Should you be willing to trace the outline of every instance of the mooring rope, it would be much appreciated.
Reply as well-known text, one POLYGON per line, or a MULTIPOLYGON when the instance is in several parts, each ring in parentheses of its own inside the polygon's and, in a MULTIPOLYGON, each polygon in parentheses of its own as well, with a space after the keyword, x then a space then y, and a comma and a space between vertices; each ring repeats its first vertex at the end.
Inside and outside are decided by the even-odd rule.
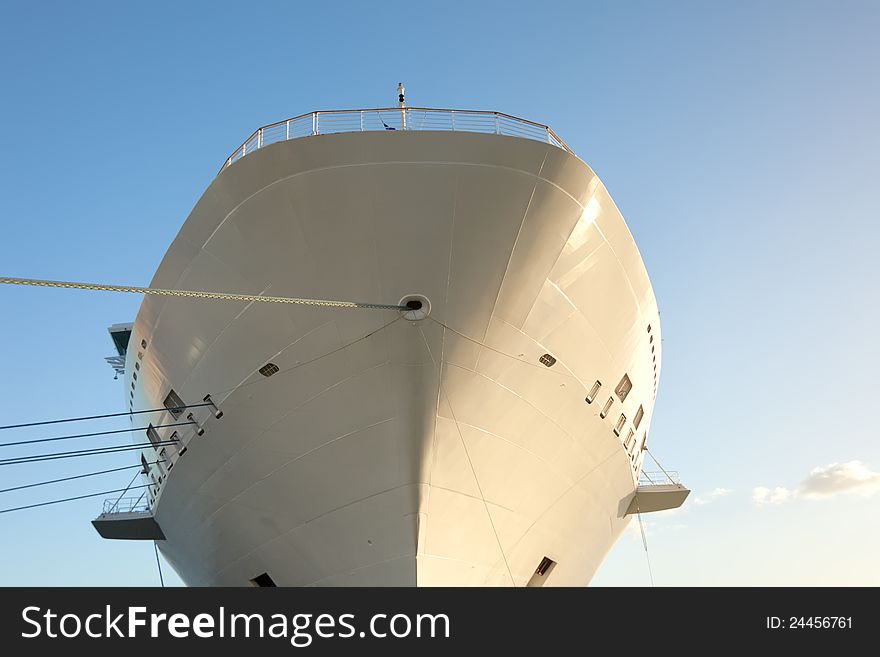
POLYGON ((240 301, 287 304, 341 308, 349 308, 383 310, 407 310, 406 307, 395 304, 383 304, 362 302, 290 297, 269 296, 216 292, 125 286, 106 284, 0 277, 0 284, 26 286, 113 292, 130 293, 161 296, 234 301, 240 301))

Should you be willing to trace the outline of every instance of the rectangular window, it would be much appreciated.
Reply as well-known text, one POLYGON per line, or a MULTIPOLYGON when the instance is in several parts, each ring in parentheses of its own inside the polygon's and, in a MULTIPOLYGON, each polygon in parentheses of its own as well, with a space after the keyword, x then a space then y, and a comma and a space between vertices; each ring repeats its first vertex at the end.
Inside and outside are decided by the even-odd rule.
POLYGON ((250 580, 252 586, 259 587, 275 587, 277 586, 272 578, 267 573, 263 573, 250 580))
POLYGON ((616 386, 615 392, 621 401, 624 402, 629 393, 632 389, 632 383, 628 375, 624 374, 624 375, 617 387, 616 386))
POLYGON ((167 451, 163 446, 159 453, 159 457, 157 460, 157 464, 161 472, 165 472, 168 467, 168 462, 167 451))
POLYGON ((146 430, 147 437, 152 444, 155 449, 159 450, 158 444, 162 441, 158 433, 151 423, 146 430))
POLYGON ((169 437, 167 440, 172 441, 173 445, 176 450, 178 455, 182 454, 183 450, 178 434, 175 430, 169 437))
POLYGON ((176 419, 180 418, 186 407, 185 403, 172 388, 163 403, 164 407, 169 411, 172 416, 176 419))
POLYGON ((625 448, 628 452, 634 443, 634 430, 631 428, 628 433, 626 440, 625 439, 624 443, 625 448))
POLYGON ((586 403, 591 403, 593 402, 601 387, 601 382, 597 380, 592 387, 585 398, 586 403))
POLYGON ((626 416, 623 414, 621 414, 614 429, 614 433, 619 436, 626 422, 626 416))
POLYGON ((613 397, 609 397, 600 413, 600 418, 604 419, 607 415, 610 409, 613 404, 613 397))
POLYGON ((142 467, 141 474, 148 475, 150 471, 150 468, 148 463, 144 455, 142 454, 140 455, 141 463, 142 467))
POLYGON ((556 562, 545 556, 541 561, 526 586, 529 587, 542 587, 556 565, 556 562))
POLYGON ((640 405, 634 417, 633 421, 633 425, 636 430, 638 430, 640 424, 644 414, 643 407, 640 405))

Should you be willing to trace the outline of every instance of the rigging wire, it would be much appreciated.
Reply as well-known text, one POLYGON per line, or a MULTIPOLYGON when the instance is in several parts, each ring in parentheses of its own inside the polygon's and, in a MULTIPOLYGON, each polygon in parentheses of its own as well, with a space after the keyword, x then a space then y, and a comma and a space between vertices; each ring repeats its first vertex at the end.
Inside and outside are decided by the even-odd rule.
POLYGON ((132 489, 147 488, 154 484, 145 484, 143 485, 133 486, 83 495, 64 498, 28 505, 3 509, 0 509, 0 514, 57 504, 72 501, 117 493, 122 493, 132 489))
POLYGON ((188 426, 192 426, 191 421, 159 425, 152 425, 141 427, 136 427, 125 429, 113 430, 98 432, 60 436, 54 437, 4 443, 0 443, 0 448, 14 446, 39 443, 65 440, 114 434, 138 431, 146 431, 151 427, 155 429, 171 427, 188 426))
MULTIPOLYGON (((135 415, 149 413, 167 411, 171 409, 164 406, 159 408, 134 411, 113 413, 100 415, 78 417, 26 423, 0 426, 0 430, 12 429, 71 422, 135 415)), ((196 408, 210 406, 214 406, 213 402, 206 402, 172 407, 176 410, 183 409, 196 408)))
MULTIPOLYGON (((137 464, 133 465, 97 471, 76 475, 55 479, 43 481, 1 489, 0 493, 10 492, 68 481, 80 479, 115 472, 129 470, 133 468, 143 468, 142 464, 137 464)), ((167 462, 164 460, 155 460, 157 461, 147 462, 147 465, 152 465, 167 462)))
POLYGON ((637 505, 637 515, 642 539, 645 551, 650 581, 652 589, 655 586, 654 581, 650 559, 646 534, 640 512, 637 505))
POLYGON ((663 473, 671 483, 675 484, 677 483, 673 478, 662 466, 659 462, 645 445, 643 450, 646 451, 653 461, 657 466, 663 473))
POLYGON ((0 466, 39 462, 51 460, 108 454, 126 451, 142 449, 146 447, 158 447, 170 445, 179 444, 178 440, 166 440, 153 443, 149 442, 145 443, 138 443, 131 445, 116 445, 100 448, 95 448, 65 452, 59 452, 42 455, 30 455, 0 460, 0 466))
POLYGON ((153 543, 160 582, 161 587, 163 588, 165 587, 159 555, 158 550, 157 543, 154 539, 153 543))
POLYGON ((353 308, 383 310, 406 310, 406 307, 396 304, 386 304, 291 297, 267 296, 217 292, 154 288, 91 283, 0 277, 0 284, 85 290, 130 293, 150 295, 233 301, 261 302, 343 308, 353 308))

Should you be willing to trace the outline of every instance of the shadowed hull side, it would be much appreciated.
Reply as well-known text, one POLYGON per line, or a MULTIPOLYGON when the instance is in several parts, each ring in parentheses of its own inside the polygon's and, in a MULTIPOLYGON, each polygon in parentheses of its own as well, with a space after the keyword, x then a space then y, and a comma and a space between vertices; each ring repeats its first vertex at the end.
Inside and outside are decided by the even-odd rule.
MULTIPOLYGON (((167 455, 172 467, 150 491, 156 518, 166 537, 159 549, 187 583, 194 585, 245 585, 264 572, 280 585, 526 585, 545 556, 556 563, 542 584, 585 586, 629 520, 624 514, 635 492, 643 439, 650 425, 660 353, 658 310, 644 266, 625 223, 600 182, 585 164, 559 147, 495 134, 402 132, 323 135, 270 145, 223 170, 198 202, 162 262, 151 287, 190 289, 391 303, 415 293, 430 299, 430 316, 413 322, 392 310, 344 309, 149 297, 135 321, 131 346, 125 372, 137 407, 159 408, 171 388, 188 404, 210 395, 225 412, 219 421, 201 407, 193 414, 206 433, 177 430, 186 452, 167 455), (633 385, 623 402, 614 390, 625 374, 633 385), (279 371, 266 378, 257 370, 271 362, 279 371), (591 404, 584 400, 597 380, 602 385, 591 404), (557 359, 550 368, 539 362, 544 353, 557 359)), ((165 412, 150 418, 154 426, 172 421, 165 412)))

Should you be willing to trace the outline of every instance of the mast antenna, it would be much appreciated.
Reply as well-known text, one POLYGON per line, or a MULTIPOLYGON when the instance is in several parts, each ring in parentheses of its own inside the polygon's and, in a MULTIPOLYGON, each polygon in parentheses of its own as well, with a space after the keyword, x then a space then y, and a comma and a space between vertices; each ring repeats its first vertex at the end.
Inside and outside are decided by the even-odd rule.
POLYGON ((399 82, 397 90, 398 94, 398 102, 400 110, 400 123, 401 129, 406 130, 407 128, 406 121, 405 88, 403 83, 399 82))

